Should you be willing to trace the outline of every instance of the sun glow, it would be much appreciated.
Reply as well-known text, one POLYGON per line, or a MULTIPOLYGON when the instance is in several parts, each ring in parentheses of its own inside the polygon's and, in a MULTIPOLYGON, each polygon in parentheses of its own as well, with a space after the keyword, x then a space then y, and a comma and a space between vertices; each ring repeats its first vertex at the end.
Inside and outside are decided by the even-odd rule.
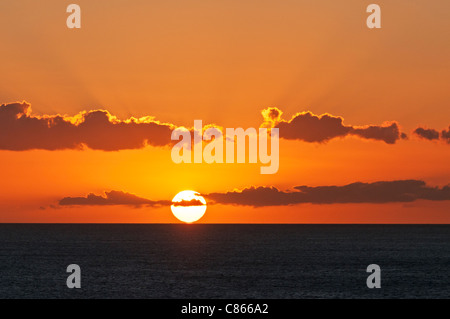
POLYGON ((198 193, 194 191, 190 190, 186 190, 178 193, 172 200, 173 205, 171 207, 172 212, 177 219, 186 223, 191 223, 199 220, 203 216, 206 211, 206 202, 204 198, 198 193))

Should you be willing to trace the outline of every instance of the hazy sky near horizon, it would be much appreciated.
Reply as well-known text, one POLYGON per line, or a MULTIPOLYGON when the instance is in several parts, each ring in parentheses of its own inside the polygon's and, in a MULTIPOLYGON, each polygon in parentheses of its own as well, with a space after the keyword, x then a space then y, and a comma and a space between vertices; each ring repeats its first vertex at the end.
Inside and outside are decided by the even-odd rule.
MULTIPOLYGON (((345 185, 356 182, 371 183, 378 181, 421 180, 431 187, 443 187, 450 183, 450 144, 442 139, 428 140, 412 132, 419 127, 441 132, 450 128, 450 17, 450 1, 373 1, 381 6, 382 29, 371 30, 366 27, 366 8, 370 1, 295 0, 277 1, 226 0, 208 1, 78 0, 82 16, 82 29, 73 30, 66 28, 66 6, 72 2, 52 0, 3 0, 0 4, 0 36, 3 48, 0 52, 0 105, 20 101, 30 103, 33 116, 75 115, 84 111, 103 109, 123 120, 132 117, 152 116, 163 123, 191 127, 195 118, 225 127, 259 127, 263 120, 261 110, 274 106, 283 111, 283 119, 288 121, 299 112, 309 111, 317 115, 327 113, 342 117, 345 125, 357 127, 367 125, 383 126, 386 121, 395 121, 408 139, 397 139, 394 144, 352 136, 334 138, 320 143, 280 139, 280 171, 273 175, 259 175, 259 164, 173 164, 169 147, 148 146, 142 149, 112 151, 90 150, 0 150, 2 172, 0 202, 0 222, 173 222, 174 218, 167 207, 139 208, 124 206, 100 207, 59 207, 57 201, 66 196, 102 195, 105 191, 118 190, 154 200, 170 200, 179 190, 192 189, 204 194, 229 192, 254 186, 274 187, 285 191, 301 185, 316 186, 345 185)), ((304 204, 257 208, 235 205, 210 205, 202 222, 450 222, 448 200, 439 201, 419 199, 415 202, 304 204)), ((5 141, 15 138, 0 128, 5 141)))

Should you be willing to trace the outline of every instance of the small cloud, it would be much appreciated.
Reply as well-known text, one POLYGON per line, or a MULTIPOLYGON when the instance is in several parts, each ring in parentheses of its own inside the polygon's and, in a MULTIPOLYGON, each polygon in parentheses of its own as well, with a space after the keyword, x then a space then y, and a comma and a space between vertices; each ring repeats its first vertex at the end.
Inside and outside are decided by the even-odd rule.
POLYGON ((429 140, 438 140, 439 138, 439 133, 437 130, 431 129, 427 129, 420 127, 418 127, 412 132, 421 138, 429 140))
POLYGON ((442 139, 448 143, 450 144, 450 125, 448 129, 449 130, 442 130, 441 135, 441 139, 442 139))
POLYGON ((186 207, 191 206, 201 206, 206 205, 199 200, 197 199, 192 199, 190 200, 183 200, 175 202, 172 202, 172 205, 175 206, 182 206, 186 207))
POLYGON ((91 193, 84 197, 66 197, 60 200, 59 203, 60 206, 97 206, 118 205, 133 206, 137 207, 144 206, 149 206, 153 207, 160 206, 168 206, 172 204, 171 201, 163 200, 155 201, 144 198, 139 197, 133 194, 128 193, 120 191, 111 191, 106 193, 103 195, 96 195, 91 193))
POLYGON ((437 140, 441 140, 449 144, 450 144, 450 126, 447 130, 445 129, 440 132, 438 130, 434 129, 426 129, 421 127, 417 127, 413 132, 414 134, 423 139, 430 140, 430 141, 437 140))
POLYGON ((376 140, 383 141, 388 144, 395 144, 400 138, 404 139, 404 135, 400 133, 399 125, 395 122, 389 122, 380 126, 372 125, 360 128, 354 127, 350 132, 350 134, 356 135, 363 138, 376 140))

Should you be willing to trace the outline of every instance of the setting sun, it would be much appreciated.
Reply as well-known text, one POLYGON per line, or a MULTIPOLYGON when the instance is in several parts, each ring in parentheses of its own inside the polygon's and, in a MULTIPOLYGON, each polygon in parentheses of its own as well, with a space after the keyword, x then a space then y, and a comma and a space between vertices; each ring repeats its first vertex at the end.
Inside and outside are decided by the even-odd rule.
POLYGON ((194 191, 190 190, 184 190, 186 191, 179 192, 172 200, 171 210, 175 217, 181 221, 188 223, 194 222, 198 220, 203 216, 206 211, 206 202, 204 198, 198 193, 194 191))

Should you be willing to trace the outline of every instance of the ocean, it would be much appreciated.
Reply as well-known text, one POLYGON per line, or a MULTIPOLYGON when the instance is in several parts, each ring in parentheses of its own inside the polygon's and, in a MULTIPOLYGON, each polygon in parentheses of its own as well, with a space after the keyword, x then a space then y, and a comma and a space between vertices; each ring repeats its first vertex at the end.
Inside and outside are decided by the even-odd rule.
POLYGON ((0 298, 234 298, 266 299, 331 298, 450 298, 450 225, 312 225, 170 224, 0 224, 0 298), (70 289, 66 286, 67 268, 72 263, 81 267, 81 289, 70 289), (371 263, 381 267, 381 288, 369 289, 365 282, 369 274, 366 270, 371 263))

